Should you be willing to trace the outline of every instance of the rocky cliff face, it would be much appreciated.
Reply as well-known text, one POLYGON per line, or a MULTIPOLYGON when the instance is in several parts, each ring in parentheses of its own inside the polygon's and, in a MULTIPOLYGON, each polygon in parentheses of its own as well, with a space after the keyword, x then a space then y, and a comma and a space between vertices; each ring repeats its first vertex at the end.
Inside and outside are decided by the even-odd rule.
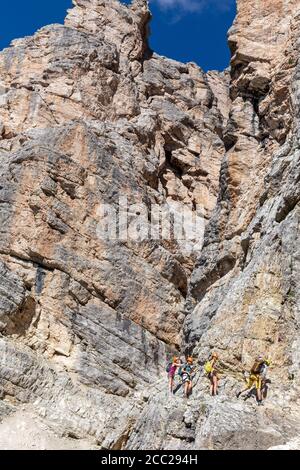
POLYGON ((298 0, 238 1, 238 15, 228 35, 233 58, 229 72, 206 74, 194 63, 182 64, 155 54, 148 47, 150 13, 146 0, 134 0, 129 7, 116 0, 74 0, 64 25, 45 26, 32 37, 18 40, 0 54, 0 352, 0 439, 3 447, 82 447, 120 449, 157 448, 266 448, 294 443, 300 427, 299 386, 299 196, 299 100, 298 96, 300 16, 298 0), (114 239, 99 237, 99 206, 104 203, 119 211, 121 197, 128 199, 130 226, 150 230, 152 205, 172 208, 176 213, 185 207, 203 220, 204 240, 198 232, 196 240, 156 237, 114 239), (252 400, 240 403, 233 397, 242 384, 241 368, 247 368, 258 351, 273 357, 272 383, 266 407, 258 409, 252 400), (168 396, 165 370, 166 358, 173 350, 193 352, 201 364, 192 399, 168 396), (220 396, 212 400, 208 395, 208 385, 200 368, 212 348, 218 351, 229 370, 222 379, 220 396), (30 438, 30 422, 41 431, 30 438), (29 430, 25 441, 21 426, 16 434, 16 423, 29 430), (147 210, 141 225, 141 211, 147 210))

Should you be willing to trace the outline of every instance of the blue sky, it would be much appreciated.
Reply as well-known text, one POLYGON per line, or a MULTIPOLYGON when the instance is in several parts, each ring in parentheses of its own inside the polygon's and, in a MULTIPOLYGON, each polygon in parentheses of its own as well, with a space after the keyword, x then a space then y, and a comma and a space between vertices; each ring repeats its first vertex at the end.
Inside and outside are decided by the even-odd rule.
MULTIPOLYGON (((221 70, 227 67, 230 58, 226 38, 226 34, 233 21, 235 14, 235 0, 150 0, 151 9, 153 14, 153 20, 151 26, 152 33, 150 41, 151 47, 158 53, 183 62, 194 61, 206 70, 216 69, 221 70)), ((72 4, 71 0, 12 0, 8 2, 2 2, 0 21, 0 49, 7 47, 12 39, 32 34, 42 26, 53 23, 63 23, 66 11, 72 4)), ((126 4, 130 0, 123 0, 126 4)))

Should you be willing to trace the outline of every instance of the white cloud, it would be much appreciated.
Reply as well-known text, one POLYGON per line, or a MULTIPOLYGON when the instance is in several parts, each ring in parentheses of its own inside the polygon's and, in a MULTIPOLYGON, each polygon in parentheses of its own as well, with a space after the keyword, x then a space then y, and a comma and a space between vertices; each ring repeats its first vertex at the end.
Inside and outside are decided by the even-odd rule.
POLYGON ((151 0, 156 3, 164 10, 181 10, 181 12, 191 13, 194 12, 199 12, 205 8, 210 7, 215 8, 219 10, 227 10, 233 5, 235 0, 151 0))
POLYGON ((203 8, 203 4, 202 0, 153 0, 157 2, 161 8, 166 10, 169 9, 179 8, 187 12, 193 12, 198 11, 203 8))

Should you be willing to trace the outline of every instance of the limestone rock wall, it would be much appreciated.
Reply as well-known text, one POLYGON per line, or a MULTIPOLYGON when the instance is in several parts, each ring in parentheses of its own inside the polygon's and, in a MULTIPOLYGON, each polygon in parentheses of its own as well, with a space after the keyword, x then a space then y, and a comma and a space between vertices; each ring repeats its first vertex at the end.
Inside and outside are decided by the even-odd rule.
MULTIPOLYGON (((299 0, 238 1, 238 15, 228 35, 232 58, 229 71, 204 73, 195 63, 182 64, 151 52, 148 43, 150 12, 146 0, 133 0, 129 7, 116 0, 73 0, 74 6, 68 13, 65 24, 44 27, 32 37, 17 40, 0 54, 0 412, 6 436, 16 416, 28 423, 28 415, 47 428, 44 447, 51 447, 59 435, 65 447, 71 438, 85 439, 80 445, 96 448, 266 448, 293 443, 299 431, 299 244, 299 129, 298 67, 300 23, 299 0), (99 238, 98 209, 103 202, 117 209, 121 195, 134 205, 129 218, 134 226, 142 207, 169 205, 178 210, 185 206, 203 217, 206 236, 196 246, 189 240, 123 240, 99 238), (273 357, 271 399, 261 411, 252 402, 240 403, 233 396, 242 383, 241 368, 249 366, 253 355, 263 352, 273 357), (166 357, 174 351, 191 351, 200 363, 193 396, 187 404, 179 395, 169 400, 165 374, 166 357), (208 385, 200 370, 210 350, 217 349, 227 365, 228 373, 223 379, 220 397, 208 398, 208 385)), ((147 213, 143 224, 148 228, 151 221, 147 213)))
MULTIPOLYGON (((164 372, 167 352, 180 346, 188 279, 198 252, 175 240, 159 241, 104 240, 97 235, 98 209, 101 202, 118 206, 119 196, 126 196, 129 204, 169 204, 201 206, 203 216, 208 219, 217 199, 219 170, 224 149, 222 132, 226 111, 220 108, 207 76, 194 64, 183 64, 160 57, 149 50, 147 41, 150 13, 146 2, 135 1, 129 8, 118 1, 75 1, 64 26, 56 25, 43 28, 32 37, 18 40, 0 54, 0 111, 1 133, 0 147, 1 255, 1 361, 0 386, 5 410, 23 405, 32 405, 61 434, 95 438, 101 445, 120 445, 123 428, 126 435, 141 406, 143 391, 154 385, 164 372), (12 364, 16 364, 14 374, 9 373, 12 364)), ((214 78, 215 89, 227 90, 228 77, 224 75, 214 78)), ((133 223, 137 213, 130 213, 133 223)))

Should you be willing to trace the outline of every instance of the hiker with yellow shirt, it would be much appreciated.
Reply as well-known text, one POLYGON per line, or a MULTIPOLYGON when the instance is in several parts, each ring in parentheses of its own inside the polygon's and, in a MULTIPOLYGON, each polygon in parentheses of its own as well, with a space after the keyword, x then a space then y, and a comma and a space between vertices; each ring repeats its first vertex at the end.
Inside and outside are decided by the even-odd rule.
POLYGON ((263 404, 262 399, 263 401, 262 390, 262 372, 264 369, 265 365, 269 366, 270 362, 268 360, 263 358, 263 356, 258 356, 255 361, 250 371, 250 375, 248 380, 247 387, 243 390, 237 393, 236 397, 239 398, 243 393, 247 392, 249 393, 254 386, 256 391, 256 395, 258 406, 263 404))
POLYGON ((219 381, 218 370, 218 362, 219 358, 217 353, 213 352, 211 355, 210 359, 206 363, 204 367, 204 372, 205 370, 206 375, 209 379, 211 384, 210 388, 211 394, 211 396, 215 396, 218 395, 218 385, 219 381))

